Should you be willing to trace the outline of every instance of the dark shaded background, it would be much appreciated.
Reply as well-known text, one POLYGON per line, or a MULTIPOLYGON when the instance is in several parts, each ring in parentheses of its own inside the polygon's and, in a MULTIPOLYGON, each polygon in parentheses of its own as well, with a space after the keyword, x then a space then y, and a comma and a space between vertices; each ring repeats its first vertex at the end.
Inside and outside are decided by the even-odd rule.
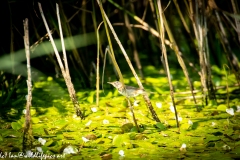
MULTIPOLYGON (((36 31, 40 37, 44 36, 46 32, 38 7, 38 1, 24 0, 3 0, 0 5, 1 29, 1 35, 0 56, 7 55, 11 52, 11 40, 12 38, 13 46, 12 51, 14 52, 24 48, 23 35, 23 21, 26 17, 29 19, 30 39, 30 44, 34 43, 39 39, 36 34, 36 31)), ((83 8, 69 23, 72 35, 75 35, 94 32, 94 29, 91 12, 93 11, 93 3, 96 11, 97 26, 102 20, 100 11, 96 1, 86 0, 87 1, 68 0, 62 1, 39 1, 42 5, 45 16, 51 29, 55 28, 57 21, 55 9, 55 5, 56 3, 60 4, 60 10, 63 10, 67 19, 68 19, 76 13, 78 9, 76 8, 83 8), (83 20, 83 14, 85 14, 85 20, 83 20)), ((171 2, 165 12, 166 17, 177 42, 180 50, 183 54, 185 60, 193 63, 197 68, 199 65, 199 60, 197 50, 190 37, 185 30, 177 12, 175 5, 171 2)), ((137 43, 137 48, 142 66, 152 65, 158 68, 163 67, 160 60, 161 50, 158 39, 148 32, 138 28, 133 28, 133 29, 137 43)), ((72 76, 78 79, 79 77, 86 84, 85 87, 89 87, 92 85, 89 82, 90 73, 94 73, 92 63, 96 63, 96 56, 97 50, 96 45, 91 45, 77 49, 85 67, 87 74, 83 74, 81 67, 77 66, 78 70, 81 74, 76 74, 76 68, 73 68, 73 64, 69 63, 72 76)), ((219 39, 218 30, 214 25, 215 22, 210 13, 208 16, 208 30, 210 53, 211 64, 215 64, 220 67, 227 62, 219 39)), ((145 21, 151 26, 156 28, 154 23, 153 14, 146 0, 134 0, 130 1, 126 1, 124 6, 122 1, 117 1, 118 4, 131 11, 131 3, 137 16, 142 17, 147 4, 147 11, 145 21)), ((45 55, 31 60, 31 65, 46 74, 55 74, 54 63, 45 55)), ((112 24, 117 23, 124 23, 123 11, 121 11, 107 1, 103 1, 103 6, 112 24)), ((131 59, 133 58, 131 42, 129 40, 126 27, 124 26, 114 26, 114 28, 131 59)), ((237 34, 233 29, 229 29, 230 25, 222 17, 227 32, 232 50, 238 53, 239 49, 239 44, 237 40, 237 34)), ((124 63, 124 58, 120 52, 119 48, 113 38, 113 43, 116 56, 120 67, 124 70, 129 68, 124 63)), ((219 0, 216 3, 219 9, 233 13, 230 1, 219 0)), ((190 20, 183 1, 177 1, 191 30, 192 38, 194 34, 190 20)), ((179 66, 174 52, 168 47, 169 60, 171 68, 179 68, 179 66)), ((103 52, 108 44, 103 26, 101 28, 102 33, 101 36, 102 48, 103 52)), ((54 38, 59 38, 58 28, 53 35, 54 38)), ((165 0, 161 0, 162 4, 166 7, 169 1, 165 0)), ((130 17, 130 23, 135 24, 139 24, 130 17)), ((68 56, 72 55, 72 51, 68 51, 68 56)), ((101 56, 100 64, 103 65, 103 60, 101 56)), ((62 14, 60 18, 64 18, 62 14)), ((208 4, 207 0, 204 2, 208 4)), ((133 60, 133 64, 136 66, 133 60)))

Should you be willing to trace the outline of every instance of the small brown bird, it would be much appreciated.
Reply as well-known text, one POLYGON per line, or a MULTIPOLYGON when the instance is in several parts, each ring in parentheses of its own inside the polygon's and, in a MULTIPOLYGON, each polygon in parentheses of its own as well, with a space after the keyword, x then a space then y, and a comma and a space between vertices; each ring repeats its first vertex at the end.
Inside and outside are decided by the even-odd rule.
POLYGON ((118 81, 113 81, 115 82, 106 82, 112 85, 117 89, 119 93, 126 97, 133 97, 133 98, 141 94, 142 94, 146 93, 143 89, 137 88, 130 86, 126 86, 125 84, 125 90, 122 83, 118 81))

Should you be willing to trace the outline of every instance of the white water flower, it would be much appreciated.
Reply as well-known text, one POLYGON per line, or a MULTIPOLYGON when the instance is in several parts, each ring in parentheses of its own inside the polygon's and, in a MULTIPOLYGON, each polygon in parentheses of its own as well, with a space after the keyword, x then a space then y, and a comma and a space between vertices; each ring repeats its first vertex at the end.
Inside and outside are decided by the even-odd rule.
POLYGON ((71 117, 76 120, 80 120, 80 117, 75 114, 71 117))
POLYGON ((91 125, 92 121, 91 120, 89 121, 84 125, 87 127, 91 125))
POLYGON ((186 144, 184 142, 180 148, 180 151, 186 151, 186 144))
POLYGON ((184 142, 181 147, 182 148, 186 148, 186 144, 184 142))
POLYGON ((90 140, 84 137, 82 137, 82 139, 85 143, 89 141, 90 140))
POLYGON ((240 112, 240 106, 237 106, 237 111, 235 112, 240 112))
POLYGON ((96 107, 92 107, 91 110, 91 111, 95 113, 96 111, 97 113, 97 108, 96 107))
POLYGON ((170 107, 169 107, 172 113, 175 113, 175 110, 173 105, 171 103, 170 107))
POLYGON ((217 123, 213 122, 212 121, 211 126, 215 126, 216 124, 217 123))
POLYGON ((42 138, 38 138, 38 140, 43 146, 46 142, 46 140, 42 138))
POLYGON ((103 122, 103 124, 109 124, 109 120, 104 119, 103 122))
MULTIPOLYGON (((183 118, 181 116, 177 116, 179 122, 181 122, 183 118)), ((176 119, 175 115, 173 118, 176 119)))
POLYGON ((194 123, 190 120, 188 120, 188 123, 191 127, 193 124, 194 123))
POLYGON ((26 114, 26 109, 25 109, 21 112, 24 114, 26 114))
POLYGON ((231 150, 231 147, 227 145, 224 145, 223 148, 224 150, 229 151, 231 150))
POLYGON ((119 155, 123 157, 124 155, 125 157, 124 153, 123 149, 122 151, 121 149, 119 152, 119 155))
POLYGON ((43 152, 42 148, 40 147, 36 147, 36 150, 39 152, 43 152))
POLYGON ((70 145, 71 146, 67 146, 63 151, 63 154, 74 154, 78 152, 79 151, 75 148, 74 148, 70 145))
POLYGON ((181 122, 182 121, 182 117, 178 116, 178 121, 181 122))
POLYGON ((135 100, 133 104, 133 106, 139 106, 139 102, 141 101, 135 100))
POLYGON ((156 102, 156 107, 158 108, 162 108, 162 103, 160 102, 156 102))
POLYGON ((230 109, 226 109, 226 112, 231 115, 234 115, 234 109, 232 108, 228 108, 230 109))

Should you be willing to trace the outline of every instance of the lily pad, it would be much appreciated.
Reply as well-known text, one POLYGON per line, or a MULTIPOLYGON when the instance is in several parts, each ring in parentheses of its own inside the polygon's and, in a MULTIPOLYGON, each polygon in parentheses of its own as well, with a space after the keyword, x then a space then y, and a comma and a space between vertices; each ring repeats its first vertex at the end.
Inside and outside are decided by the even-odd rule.
POLYGON ((11 125, 14 130, 18 130, 22 128, 22 124, 20 124, 17 122, 12 122, 11 125))
POLYGON ((157 128, 158 128, 162 131, 166 130, 166 127, 160 122, 158 122, 155 124, 157 128))

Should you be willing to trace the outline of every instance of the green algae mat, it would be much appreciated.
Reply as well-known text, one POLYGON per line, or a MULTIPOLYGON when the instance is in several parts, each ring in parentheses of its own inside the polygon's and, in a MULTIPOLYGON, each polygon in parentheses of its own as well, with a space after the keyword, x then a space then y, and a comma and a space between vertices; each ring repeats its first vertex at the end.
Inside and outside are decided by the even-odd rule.
MULTIPOLYGON (((208 105, 204 105, 200 92, 196 94, 197 100, 196 106, 190 94, 176 94, 176 101, 181 131, 179 134, 169 94, 166 77, 152 78, 147 76, 143 83, 149 93, 150 98, 156 112, 161 121, 157 123, 153 119, 142 97, 138 95, 137 100, 139 102, 134 104, 134 111, 141 133, 138 133, 133 121, 131 112, 124 97, 120 95, 117 91, 106 84, 105 90, 100 92, 100 105, 96 108, 95 101, 96 93, 92 90, 77 91, 77 94, 81 109, 85 115, 85 119, 82 120, 74 114, 74 110, 63 81, 57 83, 52 77, 42 78, 37 82, 34 83, 32 107, 31 109, 33 133, 34 137, 33 149, 25 154, 21 152, 23 128, 25 116, 25 95, 26 91, 19 89, 19 94, 22 95, 12 108, 6 111, 0 120, 1 124, 0 129, 0 159, 19 159, 21 158, 30 159, 102 159, 106 160, 111 159, 179 159, 240 159, 240 108, 239 95, 235 96, 231 94, 238 87, 233 87, 229 88, 229 96, 227 96, 226 88, 218 89, 216 94, 219 97, 217 101, 212 100, 208 102, 208 105)), ((184 79, 173 81, 176 91, 183 91, 188 90, 184 79)), ((222 78, 215 78, 218 84, 223 86, 227 85, 225 81, 217 81, 222 78)), ((134 79, 131 78, 125 83, 134 86, 134 79)), ((196 81, 194 83, 195 88, 199 89, 200 83, 196 81)), ((229 86, 235 82, 230 81, 229 86)))

